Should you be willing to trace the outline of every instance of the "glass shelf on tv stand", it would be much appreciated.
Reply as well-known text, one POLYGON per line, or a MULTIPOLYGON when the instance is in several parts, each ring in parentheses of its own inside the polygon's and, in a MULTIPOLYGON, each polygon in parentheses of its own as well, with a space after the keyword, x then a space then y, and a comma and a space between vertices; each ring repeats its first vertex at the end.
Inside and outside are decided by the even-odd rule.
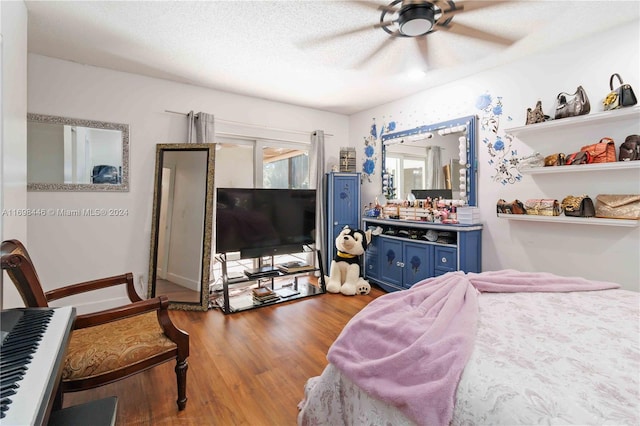
POLYGON ((266 256, 258 260, 270 259, 269 265, 273 266, 275 272, 271 275, 260 277, 240 277, 230 280, 227 269, 227 257, 224 253, 216 257, 222 266, 222 294, 211 301, 213 305, 219 307, 225 314, 239 312, 256 308, 273 305, 325 293, 326 289, 320 250, 303 251, 302 254, 316 253, 318 267, 312 266, 308 269, 292 272, 285 272, 277 269, 276 256, 266 256), (253 289, 263 286, 274 291, 279 298, 264 302, 255 301, 253 297, 253 289))

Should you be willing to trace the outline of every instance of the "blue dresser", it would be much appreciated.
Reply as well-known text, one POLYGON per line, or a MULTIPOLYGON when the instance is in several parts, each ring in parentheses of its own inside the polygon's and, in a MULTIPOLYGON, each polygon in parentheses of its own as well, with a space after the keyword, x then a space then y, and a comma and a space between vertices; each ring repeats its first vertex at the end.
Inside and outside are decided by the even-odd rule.
POLYGON ((385 219, 362 218, 363 229, 379 227, 383 229, 383 234, 372 237, 372 241, 365 253, 364 276, 372 284, 376 284, 387 291, 395 291, 409 288, 416 283, 424 279, 444 274, 451 271, 481 272, 482 225, 448 225, 416 221, 385 219))
POLYGON ((347 225, 353 229, 359 229, 360 225, 360 206, 361 202, 360 179, 360 173, 333 172, 326 174, 325 185, 327 200, 327 210, 326 214, 328 239, 327 244, 327 251, 323 253, 326 264, 325 271, 329 271, 331 262, 335 255, 335 239, 343 228, 347 225))

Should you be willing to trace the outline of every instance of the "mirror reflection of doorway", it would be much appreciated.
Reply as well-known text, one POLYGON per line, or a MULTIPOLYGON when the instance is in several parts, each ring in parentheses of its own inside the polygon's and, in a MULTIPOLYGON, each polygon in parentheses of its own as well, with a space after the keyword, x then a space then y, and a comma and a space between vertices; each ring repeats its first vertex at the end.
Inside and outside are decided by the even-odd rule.
POLYGON ((167 280, 167 267, 169 259, 169 255, 170 245, 166 243, 171 240, 171 221, 173 209, 174 173, 173 166, 167 166, 162 168, 161 198, 163 201, 160 206, 159 225, 160 231, 158 237, 158 255, 157 274, 158 278, 167 280))
POLYGON ((162 168, 161 195, 158 224, 156 279, 155 293, 167 295, 171 301, 199 303, 201 296, 201 282, 202 240, 204 221, 206 182, 207 152, 203 151, 169 151, 164 153, 162 168))

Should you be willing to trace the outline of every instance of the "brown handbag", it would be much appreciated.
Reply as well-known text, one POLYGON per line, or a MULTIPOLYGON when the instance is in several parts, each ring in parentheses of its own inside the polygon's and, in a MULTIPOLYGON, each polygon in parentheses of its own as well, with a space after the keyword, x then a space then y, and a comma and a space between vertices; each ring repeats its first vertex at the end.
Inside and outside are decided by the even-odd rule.
POLYGON ((526 214, 526 211, 522 202, 517 199, 511 202, 507 202, 503 199, 499 199, 497 203, 497 213, 510 214, 526 214))
POLYGON ((596 197, 596 204, 595 208, 596 212, 596 217, 618 219, 640 219, 640 194, 601 194, 596 197))
POLYGON ((591 217, 595 216, 595 208, 592 199, 587 195, 575 196, 569 195, 562 200, 561 204, 561 208, 564 212, 565 216, 576 217, 591 217))
POLYGON ((640 135, 634 134, 626 137, 624 142, 620 145, 619 150, 619 155, 618 157, 619 161, 629 161, 640 160, 640 135))
POLYGON ((558 201, 554 199, 529 199, 525 201, 524 206, 526 210, 526 214, 529 215, 558 216, 560 213, 560 205, 558 201))
POLYGON ((561 153, 557 153, 545 157, 544 160, 544 165, 545 167, 554 166, 560 166, 565 164, 565 154, 561 153))
POLYGON ((605 137, 600 140, 599 143, 589 145, 581 147, 581 151, 589 153, 590 159, 589 163, 600 163, 615 162, 616 160, 615 144, 612 138, 605 137))
POLYGON ((579 152, 572 153, 567 156, 565 161, 565 165, 572 165, 587 164, 591 162, 590 155, 588 151, 577 151, 579 152))
POLYGON ((548 115, 544 115, 542 108, 542 104, 540 100, 538 100, 534 109, 528 108, 527 109, 526 125, 544 122, 550 118, 548 115))

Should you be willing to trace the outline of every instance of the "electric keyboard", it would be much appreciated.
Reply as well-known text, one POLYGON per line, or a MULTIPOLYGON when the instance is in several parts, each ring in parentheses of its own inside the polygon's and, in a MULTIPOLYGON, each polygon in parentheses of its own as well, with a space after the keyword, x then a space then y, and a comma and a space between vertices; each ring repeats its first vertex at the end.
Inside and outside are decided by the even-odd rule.
POLYGON ((41 425, 47 423, 60 380, 65 353, 76 314, 73 307, 61 307, 59 308, 27 308, 6 310, 1 312, 2 343, 0 349, 0 424, 4 426, 15 425, 41 425))

